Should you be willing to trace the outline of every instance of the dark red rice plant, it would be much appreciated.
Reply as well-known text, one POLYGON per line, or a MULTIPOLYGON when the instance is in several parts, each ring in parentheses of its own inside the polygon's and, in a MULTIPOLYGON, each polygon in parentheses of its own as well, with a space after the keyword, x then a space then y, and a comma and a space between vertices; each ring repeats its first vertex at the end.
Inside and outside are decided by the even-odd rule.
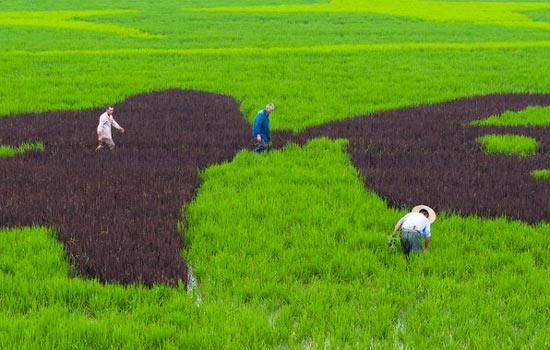
POLYGON ((45 145, 45 152, 32 151, 15 157, 0 160, 0 226, 44 225, 56 227, 60 241, 64 243, 83 277, 97 277, 103 281, 126 283, 138 282, 150 285, 155 282, 170 283, 187 280, 187 267, 181 256, 182 238, 177 229, 177 224, 182 215, 182 205, 193 196, 199 185, 199 169, 228 160, 250 143, 250 126, 239 111, 239 107, 234 98, 195 91, 170 90, 134 96, 115 106, 115 118, 126 130, 126 134, 117 134, 113 127, 113 137, 118 146, 117 152, 94 153, 97 143, 96 128, 102 109, 27 114, 0 118, 0 143, 12 145, 40 141, 45 145))

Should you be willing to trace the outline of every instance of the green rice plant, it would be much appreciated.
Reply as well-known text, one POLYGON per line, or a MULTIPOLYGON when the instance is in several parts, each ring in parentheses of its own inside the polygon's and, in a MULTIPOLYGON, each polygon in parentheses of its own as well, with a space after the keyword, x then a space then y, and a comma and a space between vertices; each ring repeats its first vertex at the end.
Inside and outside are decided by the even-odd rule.
POLYGON ((471 122, 471 125, 479 125, 512 126, 524 125, 527 126, 543 126, 550 125, 550 107, 537 107, 531 106, 519 112, 513 112, 511 111, 498 115, 491 116, 482 120, 478 120, 471 122))
MULTIPOLYGON (((278 106, 272 128, 298 130, 332 120, 382 110, 467 96, 505 91, 530 92, 548 91, 549 86, 544 69, 549 47, 546 30, 528 26, 529 18, 513 12, 524 8, 515 4, 483 4, 496 22, 502 12, 517 18, 521 26, 480 25, 470 10, 471 21, 431 21, 402 16, 418 7, 463 6, 471 10, 470 5, 458 3, 417 3, 392 5, 379 2, 314 4, 308 0, 306 6, 329 6, 330 12, 315 12, 308 8, 298 12, 285 12, 285 6, 271 13, 267 20, 248 12, 220 11, 193 11, 181 8, 181 2, 169 1, 154 5, 149 2, 117 2, 117 9, 105 1, 97 0, 83 5, 70 0, 55 4, 47 2, 25 6, 6 3, 1 14, 5 24, 0 24, 0 46, 8 48, 0 54, 0 72, 8 83, 0 85, 0 115, 22 112, 86 108, 115 102, 135 93, 177 86, 232 94, 240 101, 243 114, 250 121, 267 98, 278 106), (131 30, 161 35, 157 38, 130 36, 131 30), (50 23, 36 31, 35 22, 18 15, 26 12, 39 24, 50 23), (362 10, 349 12, 350 5, 362 10), (316 82, 305 89, 304 82, 316 82)), ((449 17, 464 12, 451 11, 449 17)), ((271 1, 272 5, 280 5, 282 1, 271 1)), ((249 0, 241 5, 253 5, 249 0)), ((251 7, 256 12, 262 7, 251 7)))
MULTIPOLYGON (((375 348, 379 349, 478 348, 545 348, 550 344, 548 310, 550 290, 547 275, 550 226, 441 213, 432 228, 434 236, 429 250, 406 263, 399 251, 387 252, 386 234, 406 211, 388 208, 380 197, 366 190, 343 150, 346 141, 315 140, 304 147, 292 146, 263 156, 243 151, 232 161, 202 171, 203 185, 188 209, 185 256, 191 260, 199 281, 194 292, 163 286, 122 286, 72 278, 70 260, 49 229, 34 227, 0 231, 0 349, 60 348, 143 349, 215 348, 234 349, 375 348)), ((1 1, 0 45, 5 49, 0 54, 0 114, 89 108, 119 101, 136 93, 171 87, 191 88, 232 94, 241 102, 241 110, 249 122, 268 99, 276 104, 272 128, 298 130, 332 120, 383 110, 474 95, 504 92, 548 92, 548 3, 544 1, 445 1, 429 2, 347 1, 335 2, 270 0, 194 1, 104 1, 49 0, 38 2, 1 1), (214 11, 194 11, 198 7, 219 7, 214 11), (27 12, 28 18, 13 17, 27 12)))
POLYGON ((123 27, 111 24, 97 24, 80 20, 83 18, 95 16, 106 16, 122 15, 135 12, 126 10, 104 10, 102 11, 28 11, 6 12, 0 12, 0 25, 13 26, 36 27, 89 31, 104 32, 133 37, 154 38, 160 36, 152 34, 145 33, 135 29, 123 27))
MULTIPOLYGON (((375 344, 383 348, 397 347, 401 342, 412 348, 452 347, 459 343, 474 348, 479 341, 489 347, 496 346, 507 336, 513 336, 512 343, 530 340, 527 333, 518 330, 534 326, 528 319, 538 314, 542 300, 535 301, 521 296, 531 284, 535 296, 549 288, 544 277, 543 256, 548 244, 539 244, 539 239, 549 232, 548 225, 530 226, 523 223, 441 214, 432 227, 434 235, 430 250, 413 258, 408 266, 400 252, 389 253, 386 246, 386 236, 402 213, 391 210, 364 192, 344 157, 340 158, 338 149, 343 143, 316 139, 303 148, 293 146, 265 155, 242 152, 230 163, 212 167, 203 172, 203 184, 196 199, 189 208, 188 256, 196 268, 202 294, 236 305, 258 305, 271 310, 274 327, 281 326, 281 333, 294 334, 285 338, 291 345, 321 347, 328 341, 332 344, 375 344), (524 319, 502 300, 526 301, 524 319), (341 167, 337 174, 324 174, 332 171, 330 165, 341 167), (221 209, 217 214, 209 209, 215 204, 221 209), (528 237, 519 241, 515 238, 520 232, 528 237), (234 197, 247 199, 236 204, 234 197), (526 274, 534 277, 524 284, 526 274), (343 184, 348 190, 339 191, 343 184), (495 319, 495 312, 502 318, 495 319)), ((542 332, 534 337, 541 340, 542 332)))
POLYGON ((550 180, 550 169, 538 169, 531 171, 530 175, 537 179, 544 180, 550 180))
POLYGON ((320 139, 301 147, 290 145, 282 150, 259 155, 244 150, 232 161, 202 171, 203 184, 195 200, 188 208, 185 256, 193 263, 198 280, 195 293, 187 293, 183 288, 126 286, 72 278, 70 261, 50 229, 34 227, 0 231, 0 310, 0 341, 3 348, 33 348, 37 338, 46 348, 85 348, 130 349, 164 348, 291 349, 335 347, 415 348, 500 347, 504 341, 512 347, 528 344, 544 344, 548 337, 545 331, 550 325, 545 313, 550 286, 546 277, 550 228, 548 224, 532 225, 500 219, 492 220, 441 213, 432 227, 433 239, 428 251, 412 257, 408 264, 400 252, 387 250, 386 235, 406 210, 389 209, 377 195, 365 190, 344 149, 347 141, 320 139))
POLYGON ((415 1, 403 0, 390 2, 379 0, 368 1, 354 0, 334 0, 328 3, 300 5, 256 6, 238 6, 209 8, 200 10, 212 11, 257 12, 362 12, 386 14, 396 16, 403 16, 416 18, 427 21, 446 22, 460 22, 506 26, 539 28, 550 29, 550 23, 536 21, 518 12, 527 11, 536 11, 550 9, 550 5, 542 3, 505 3, 481 2, 473 3, 467 2, 435 1, 415 1))
MULTIPOLYGON (((100 55, 65 56, 61 53, 42 56, 25 55, 12 58, 0 68, 10 82, 9 92, 0 104, 0 113, 70 109, 79 109, 112 103, 138 92, 167 87, 180 86, 231 94, 241 101, 241 112, 251 121, 259 109, 265 104, 268 95, 278 108, 272 119, 272 129, 289 129, 300 130, 308 126, 321 124, 328 121, 381 110, 450 99, 466 95, 496 92, 500 89, 515 90, 526 90, 524 71, 528 62, 533 63, 528 67, 543 67, 547 49, 539 49, 539 53, 523 50, 511 55, 502 55, 504 51, 442 52, 404 51, 353 53, 348 54, 332 53, 262 54, 261 50, 255 55, 208 55, 199 57, 168 54, 135 55, 131 52, 111 55, 106 63, 100 55), (302 82, 316 80, 314 88, 304 90, 302 82), (114 85, 107 84, 111 76, 124 77, 114 85), (386 82, 388 78, 393 81, 399 81, 399 90, 386 82), (466 63, 470 68, 457 77, 452 71, 462 71, 466 63), (239 69, 243 60, 247 61, 248 70, 239 69), (366 74, 351 74, 364 71, 366 65, 370 68, 366 74), (510 72, 507 67, 519 68, 510 72), (421 81, 423 88, 416 88, 421 81), (137 75, 132 73, 136 70, 141 72, 137 75), (75 85, 84 87, 75 90, 75 85), (411 72, 411 65, 417 68, 411 72)), ((550 83, 542 78, 529 80, 529 89, 541 90, 550 89, 550 83)), ((543 76, 542 71, 533 74, 543 76)))
POLYGON ((509 135, 489 134, 478 137, 477 140, 485 152, 492 154, 499 154, 516 155, 523 157, 530 155, 535 155, 539 142, 534 138, 521 135, 509 135))
POLYGON ((35 150, 44 151, 45 149, 44 145, 40 142, 36 142, 38 143, 24 143, 16 147, 3 145, 0 145, 0 158, 4 158, 14 156, 21 153, 28 151, 35 150))

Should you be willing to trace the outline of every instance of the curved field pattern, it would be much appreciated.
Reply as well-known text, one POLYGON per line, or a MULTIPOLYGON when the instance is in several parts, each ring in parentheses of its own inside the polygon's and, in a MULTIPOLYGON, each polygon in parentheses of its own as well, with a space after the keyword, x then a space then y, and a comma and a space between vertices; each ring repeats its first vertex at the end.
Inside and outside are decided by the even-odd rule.
MULTIPOLYGON (((115 106, 115 118, 127 131, 125 135, 115 134, 114 138, 119 147, 116 153, 95 153, 97 120, 102 109, 25 114, 0 118, 0 144, 17 146, 22 143, 43 142, 46 151, 32 151, 13 157, 0 160, 0 226, 44 225, 54 227, 83 277, 98 277, 101 281, 152 284, 157 282, 175 284, 180 280, 187 281, 187 266, 181 256, 182 238, 176 227, 182 215, 182 204, 191 200, 200 184, 199 170, 213 164, 229 160, 240 150, 252 148, 249 124, 240 112, 237 102, 231 97, 202 92, 173 89, 134 96, 115 106)), ((504 215, 530 222, 549 220, 550 208, 545 204, 550 196, 549 182, 535 180, 530 174, 531 170, 550 167, 550 131, 548 127, 474 127, 465 125, 470 121, 509 111, 516 111, 531 105, 550 105, 550 95, 492 95, 457 100, 432 105, 407 108, 358 117, 309 128, 295 135, 289 132, 273 132, 274 149, 290 142, 303 143, 314 137, 347 138, 351 159, 366 180, 366 185, 393 205, 410 207, 419 203, 429 204, 437 210, 492 216, 504 215), (535 137, 542 143, 537 155, 525 158, 484 154, 475 138, 486 133, 515 133, 535 137)))
POLYGON ((134 28, 104 23, 100 24, 83 20, 89 17, 100 16, 109 16, 131 14, 138 11, 126 10, 101 10, 91 11, 27 11, 5 12, 0 11, 0 26, 17 26, 28 27, 51 28, 70 30, 76 30, 109 33, 117 35, 138 38, 158 38, 163 36, 157 34, 147 33, 134 28))
POLYGON ((502 94, 467 98, 436 104, 394 110, 327 124, 304 130, 299 136, 302 142, 312 137, 325 136, 333 138, 345 138, 349 139, 348 150, 354 164, 366 180, 366 185, 388 201, 389 205, 411 207, 420 203, 428 204, 438 211, 458 212, 464 215, 474 214, 486 217, 504 216, 532 223, 550 220, 550 208, 547 204, 550 197, 550 182, 537 180, 529 174, 532 170, 550 168, 550 127, 539 127, 467 126, 471 121, 501 114, 506 111, 519 111, 529 106, 550 104, 550 95, 502 94), (514 134, 534 137, 541 143, 536 155, 523 158, 505 155, 485 154, 475 138, 486 134, 514 134))

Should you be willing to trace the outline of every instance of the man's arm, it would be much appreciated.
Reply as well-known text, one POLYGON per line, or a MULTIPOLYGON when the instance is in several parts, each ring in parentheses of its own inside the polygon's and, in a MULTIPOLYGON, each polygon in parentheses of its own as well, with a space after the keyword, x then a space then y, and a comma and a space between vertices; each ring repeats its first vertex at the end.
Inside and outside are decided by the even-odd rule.
POLYGON ((124 133, 124 128, 122 128, 113 118, 112 123, 112 124, 118 131, 119 129, 121 133, 124 133))
POLYGON ((431 225, 428 223, 424 230, 425 242, 424 246, 424 250, 427 250, 428 248, 429 243, 431 238, 431 225))
POLYGON ((262 140, 260 133, 262 128, 263 122, 262 116, 258 113, 254 121, 253 126, 252 132, 252 136, 255 137, 258 142, 261 142, 262 140))
POLYGON ((101 141, 102 137, 102 132, 105 121, 103 117, 100 117, 99 124, 97 128, 98 141, 101 141))
POLYGON ((396 224, 394 228, 394 233, 398 233, 396 232, 401 228, 402 222, 400 219, 396 224))

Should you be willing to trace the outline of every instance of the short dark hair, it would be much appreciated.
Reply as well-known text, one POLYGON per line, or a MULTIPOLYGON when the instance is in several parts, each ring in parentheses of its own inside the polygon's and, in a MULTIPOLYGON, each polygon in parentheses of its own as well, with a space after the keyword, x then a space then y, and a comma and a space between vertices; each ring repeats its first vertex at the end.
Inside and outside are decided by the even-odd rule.
POLYGON ((107 105, 106 109, 114 109, 112 105, 107 105))
POLYGON ((422 210, 418 211, 426 216, 429 216, 429 212, 425 209, 420 209, 422 210))

